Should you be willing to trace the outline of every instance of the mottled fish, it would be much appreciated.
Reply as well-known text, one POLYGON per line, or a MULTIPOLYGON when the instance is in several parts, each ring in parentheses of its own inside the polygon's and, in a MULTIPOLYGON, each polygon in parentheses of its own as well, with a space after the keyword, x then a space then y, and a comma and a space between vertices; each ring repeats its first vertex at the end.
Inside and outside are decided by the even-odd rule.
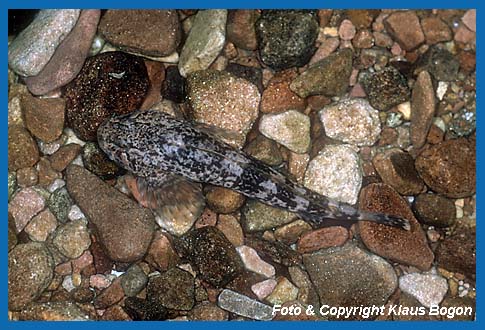
POLYGON ((358 211, 350 205, 332 200, 295 183, 279 172, 260 161, 226 144, 204 126, 175 118, 164 112, 152 110, 142 112, 138 111, 127 115, 113 117, 104 123, 98 130, 98 142, 103 151, 114 161, 137 177, 137 187, 146 205, 169 217, 180 212, 195 213, 200 205, 183 202, 189 200, 197 201, 203 199, 200 182, 231 189, 268 205, 285 209, 296 213, 302 218, 317 227, 323 226, 326 219, 349 221, 371 221, 408 230, 410 226, 408 221, 399 217, 382 214, 358 211))

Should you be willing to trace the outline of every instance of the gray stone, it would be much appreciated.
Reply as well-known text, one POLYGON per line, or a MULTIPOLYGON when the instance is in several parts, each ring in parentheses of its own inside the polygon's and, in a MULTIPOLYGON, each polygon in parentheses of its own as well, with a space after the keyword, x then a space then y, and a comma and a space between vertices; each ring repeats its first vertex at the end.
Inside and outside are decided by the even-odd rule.
POLYGON ((121 278, 121 285, 127 297, 133 297, 137 295, 146 285, 148 281, 148 278, 141 267, 136 264, 129 268, 125 274, 121 278))
POLYGON ((252 319, 257 320, 266 321, 274 319, 272 313, 273 308, 258 301, 231 290, 225 289, 220 294, 218 298, 218 306, 223 309, 238 315, 252 319))
POLYGON ((254 200, 248 200, 242 211, 242 219, 241 219, 243 228, 248 232, 254 232, 268 230, 288 223, 292 221, 297 217, 295 214, 279 208, 272 207, 254 200))
POLYGON ((428 274, 413 273, 404 275, 399 278, 399 288, 403 291, 413 296, 423 305, 428 308, 439 305, 443 299, 448 290, 448 284, 446 279, 436 274, 428 274))
POLYGON ((61 254, 68 258, 73 259, 80 257, 83 253, 86 250, 90 247, 91 243, 89 232, 87 228, 87 223, 83 220, 78 220, 76 221, 71 221, 59 227, 58 228, 53 239, 53 244, 58 250, 61 254))

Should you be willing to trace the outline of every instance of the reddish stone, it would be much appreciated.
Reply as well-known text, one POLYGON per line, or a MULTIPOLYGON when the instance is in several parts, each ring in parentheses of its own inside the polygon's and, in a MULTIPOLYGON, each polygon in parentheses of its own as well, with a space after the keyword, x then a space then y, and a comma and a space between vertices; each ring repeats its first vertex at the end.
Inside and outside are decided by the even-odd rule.
POLYGON ((64 99, 58 98, 41 98, 33 97, 30 95, 24 95, 21 100, 21 103, 24 114, 26 126, 33 135, 45 142, 51 142, 57 139, 62 133, 64 126, 64 119, 66 103, 64 99))
POLYGON ((258 19, 259 15, 258 11, 254 10, 230 10, 228 14, 226 30, 227 34, 227 39, 233 43, 238 47, 243 49, 252 50, 257 49, 257 42, 255 28, 255 23, 258 19))
POLYGON ((52 169, 56 171, 61 172, 77 157, 81 150, 81 146, 75 143, 71 143, 63 146, 59 148, 56 152, 49 157, 49 159, 52 169))
POLYGON ((291 91, 289 86, 292 81, 296 78, 297 74, 296 70, 291 69, 285 71, 279 72, 272 77, 263 93, 260 108, 262 113, 276 113, 288 110, 305 110, 305 100, 301 98, 292 91, 291 91))
POLYGON ((163 63, 149 60, 145 60, 145 64, 147 69, 148 76, 150 81, 150 86, 148 90, 142 105, 140 107, 141 110, 145 110, 149 109, 156 104, 162 100, 161 92, 162 84, 165 78, 165 68, 163 63))
POLYGON ((329 227, 323 228, 305 233, 301 236, 297 244, 298 252, 302 253, 310 253, 321 249, 338 246, 342 246, 349 238, 349 233, 347 229, 339 226, 329 227))
POLYGON ((451 40, 453 38, 452 33, 450 29, 447 24, 437 17, 429 17, 421 19, 421 24, 426 40, 427 44, 433 45, 434 44, 451 40))
POLYGON ((405 50, 410 51, 416 48, 425 41, 424 36, 418 17, 414 11, 399 11, 391 14, 384 22, 385 27, 389 34, 393 36, 405 50))
POLYGON ((109 287, 104 290, 94 299, 93 303, 96 309, 104 309, 115 304, 120 301, 124 298, 124 292, 121 284, 121 280, 122 279, 118 278, 113 281, 109 287))

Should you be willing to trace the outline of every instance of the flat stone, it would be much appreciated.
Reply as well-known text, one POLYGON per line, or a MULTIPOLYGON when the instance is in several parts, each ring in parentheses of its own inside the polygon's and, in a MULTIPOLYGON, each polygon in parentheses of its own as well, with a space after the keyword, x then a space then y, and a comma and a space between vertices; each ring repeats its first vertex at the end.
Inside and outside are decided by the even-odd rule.
POLYGON ((391 14, 384 20, 384 24, 388 33, 395 39, 397 40, 401 47, 407 51, 411 51, 418 47, 425 39, 418 17, 414 11, 399 11, 391 14))
POLYGON ((297 246, 297 251, 300 253, 310 253, 318 250, 332 247, 341 246, 345 244, 349 238, 349 234, 348 230, 342 227, 338 226, 333 226, 331 227, 327 227, 304 233, 298 241, 297 246))
POLYGON ((361 83, 365 91, 371 106, 379 110, 385 111, 398 104, 408 101, 410 97, 410 91, 407 83, 407 79, 396 69, 393 67, 388 67, 380 71, 367 75, 362 79, 361 83))
POLYGON ((442 21, 439 17, 426 17, 421 20, 421 25, 426 39, 426 43, 431 45, 452 40, 453 36, 451 30, 446 23, 442 21))
POLYGON ((26 128, 36 137, 45 142, 52 142, 61 136, 64 126, 65 109, 66 103, 64 99, 58 98, 45 98, 43 99, 25 95, 22 99, 21 102, 24 114, 26 128))
POLYGON ((21 168, 30 167, 37 163, 39 159, 39 151, 36 143, 28 131, 20 125, 16 125, 12 126, 9 126, 8 133, 8 166, 9 170, 14 171, 21 168))
POLYGON ((248 50, 256 50, 258 46, 256 36, 255 24, 259 16, 258 12, 254 10, 229 10, 226 28, 228 41, 232 42, 236 47, 248 50))
POLYGON ((195 303, 194 294, 195 296, 195 290, 194 277, 189 273, 176 267, 174 267, 158 276, 150 277, 147 288, 147 299, 153 304, 161 305, 169 309, 182 310, 191 310, 195 303))
POLYGON ((417 149, 422 147, 426 141, 434 116, 436 108, 436 100, 431 75, 426 71, 422 71, 418 76, 412 91, 411 102, 411 119, 410 134, 412 144, 417 149))
POLYGON ((55 302, 35 303, 31 304, 21 311, 19 316, 19 320, 30 321, 87 321, 92 318, 76 304, 72 302, 58 301, 60 302, 55 302))
POLYGON ((296 215, 285 210, 269 206, 254 200, 248 200, 242 210, 242 216, 241 223, 246 232, 253 232, 262 231, 283 225, 290 222, 295 219, 296 215))
POLYGON ((191 30, 182 49, 178 66, 180 73, 183 77, 187 77, 191 73, 201 70, 208 69, 210 65, 216 58, 224 47, 226 36, 226 30, 227 10, 212 10, 200 10, 195 16, 191 30))
POLYGON ((219 307, 232 313, 255 320, 268 321, 273 318, 272 311, 272 307, 271 307, 260 302, 238 293, 231 290, 225 289, 219 294, 217 303, 219 307))
POLYGON ((269 278, 275 276, 275 268, 271 265, 261 259, 255 250, 247 246, 243 245, 236 248, 246 269, 269 278))
POLYGON ((41 10, 32 23, 17 36, 9 45, 8 59, 9 65, 15 72, 23 76, 34 76, 40 73, 49 61, 59 45, 66 37, 73 28, 77 21, 80 14, 81 10, 67 9, 48 9, 46 10, 41 10))
POLYGON ((53 154, 49 158, 50 163, 52 167, 55 171, 62 172, 79 154, 81 150, 81 146, 79 144, 71 143, 65 145, 61 147, 53 154))
POLYGON ((450 227, 455 223, 456 217, 456 208, 453 200, 447 198, 437 194, 429 193, 421 194, 416 197, 413 204, 413 209, 419 221, 430 226, 439 227, 450 227))
POLYGON ((15 194, 14 198, 12 200, 9 204, 9 211, 12 215, 15 222, 16 229, 18 233, 22 231, 29 221, 42 210, 44 209, 45 203, 44 199, 37 191, 32 188, 24 188, 15 194))
POLYGON ((412 273, 401 276, 399 279, 399 289, 409 294, 414 297, 424 306, 428 308, 439 305, 443 299, 448 290, 448 284, 446 279, 436 274, 429 274, 412 273))
POLYGON ((95 232, 100 242, 106 249, 108 255, 113 261, 130 262, 138 260, 144 256, 152 239, 154 230, 154 219, 152 214, 149 210, 142 207, 122 193, 107 184, 88 171, 77 165, 70 165, 67 170, 66 175, 67 189, 74 200, 95 228, 95 232))
POLYGON ((97 9, 82 10, 76 24, 72 30, 57 48, 49 61, 38 74, 32 77, 26 77, 25 82, 30 92, 35 95, 43 95, 55 90, 65 85, 74 79, 81 69, 88 54, 95 36, 101 12, 98 8, 97 9))

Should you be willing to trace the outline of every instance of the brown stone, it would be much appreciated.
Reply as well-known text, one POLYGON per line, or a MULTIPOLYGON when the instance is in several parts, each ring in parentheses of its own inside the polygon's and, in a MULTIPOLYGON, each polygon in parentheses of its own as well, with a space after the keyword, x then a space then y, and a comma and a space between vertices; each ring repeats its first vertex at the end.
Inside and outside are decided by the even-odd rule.
POLYGON ((372 34, 369 30, 363 29, 365 30, 360 30, 358 31, 353 39, 352 43, 353 43, 354 47, 363 49, 371 48, 374 44, 374 38, 372 34))
POLYGON ((262 95, 260 107, 261 112, 266 113, 277 113, 289 110, 304 110, 306 105, 304 100, 290 90, 290 82, 296 78, 297 74, 296 70, 290 69, 275 74, 269 82, 262 95))
POLYGON ((97 295, 93 302, 95 307, 99 309, 104 309, 115 304, 123 299, 124 293, 121 283, 121 278, 116 278, 111 284, 108 288, 104 289, 99 295, 97 295))
POLYGON ((431 44, 430 45, 438 43, 452 40, 452 33, 450 29, 447 24, 437 17, 429 17, 421 19, 421 24, 426 40, 427 44, 431 44))
POLYGON ((431 126, 436 107, 436 100, 433 86, 431 76, 427 71, 421 71, 412 90, 411 103, 411 117, 410 136, 412 144, 415 148, 419 148, 423 146, 431 126))
POLYGON ((392 35, 399 43, 403 49, 410 51, 418 47, 425 39, 418 17, 414 11, 399 11, 391 14, 384 20, 384 24, 388 33, 392 35))
POLYGON ((329 227, 323 228, 308 232, 303 234, 298 241, 297 248, 298 252, 302 253, 310 253, 322 249, 338 246, 342 246, 349 238, 349 233, 347 229, 343 227, 337 226, 329 227))
POLYGON ((39 160, 39 153, 37 145, 28 131, 20 125, 9 126, 8 133, 8 166, 9 170, 14 171, 21 168, 33 166, 39 160))
POLYGON ((438 227, 449 227, 453 225, 456 219, 456 208, 453 201, 445 197, 435 194, 428 193, 426 194, 421 194, 416 197, 413 204, 413 208, 418 219, 422 222, 428 225, 438 227))
POLYGON ((208 207, 217 213, 227 214, 232 213, 236 211, 241 207, 245 200, 244 196, 232 190, 220 187, 209 187, 206 196, 206 200, 208 207))
POLYGON ((38 169, 38 183, 44 187, 46 187, 53 183, 55 179, 58 179, 62 177, 61 173, 60 173, 53 169, 50 162, 47 158, 43 157, 42 157, 38 163, 37 167, 38 169))
POLYGON ((230 10, 228 14, 226 27, 227 39, 236 45, 236 47, 248 50, 253 50, 257 49, 257 43, 255 27, 255 23, 259 17, 259 13, 255 10, 230 10))
POLYGON ((371 27, 372 23, 377 15, 379 14, 379 10, 371 9, 370 10, 364 9, 355 9, 351 10, 346 10, 346 14, 347 16, 357 28, 367 28, 371 27))
POLYGON ((145 97, 145 99, 140 107, 141 110, 145 110, 149 109, 156 104, 162 100, 161 92, 162 84, 165 78, 165 68, 163 63, 149 60, 145 60, 145 64, 147 69, 148 76, 150 81, 150 86, 145 97))
POLYGON ((57 139, 62 133, 64 125, 65 106, 66 104, 65 100, 60 98, 36 98, 26 94, 21 100, 22 107, 24 112, 25 122, 26 126, 33 135, 45 142, 51 142, 57 139))
POLYGON ((172 245, 166 234, 159 231, 157 231, 151 243, 146 256, 145 259, 151 266, 159 271, 165 271, 174 266, 179 262, 179 258, 172 246, 172 245))
POLYGON ((49 159, 52 169, 56 171, 61 172, 77 157, 81 150, 81 146, 75 143, 71 143, 63 146, 58 149, 54 154, 49 157, 49 159))

